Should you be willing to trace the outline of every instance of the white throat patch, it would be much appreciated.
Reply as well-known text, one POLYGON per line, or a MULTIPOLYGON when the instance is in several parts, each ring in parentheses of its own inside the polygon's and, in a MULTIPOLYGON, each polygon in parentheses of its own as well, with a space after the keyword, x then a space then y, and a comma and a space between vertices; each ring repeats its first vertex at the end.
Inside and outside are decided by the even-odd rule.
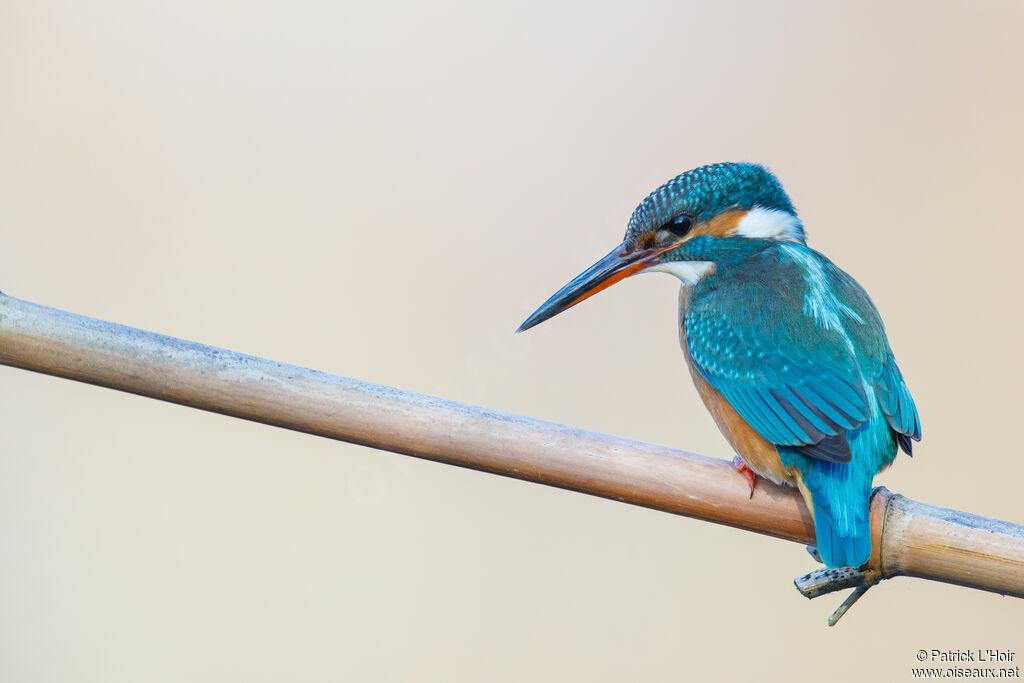
POLYGON ((706 261, 673 261, 669 262, 661 263, 646 268, 643 272, 664 272, 672 274, 680 280, 684 285, 692 285, 699 281, 702 277, 714 269, 714 263, 706 261))
POLYGON ((735 235, 755 239, 766 239, 790 242, 803 242, 804 238, 802 225, 798 218, 787 212, 755 206, 739 221, 735 235))

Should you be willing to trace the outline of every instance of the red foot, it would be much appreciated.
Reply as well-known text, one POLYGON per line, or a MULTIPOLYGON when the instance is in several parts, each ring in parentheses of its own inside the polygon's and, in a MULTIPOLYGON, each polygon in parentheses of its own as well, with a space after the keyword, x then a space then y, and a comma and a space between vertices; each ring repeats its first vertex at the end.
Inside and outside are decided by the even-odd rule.
POLYGON ((756 480, 756 475, 742 460, 739 456, 734 456, 732 463, 735 469, 744 476, 748 483, 750 492, 749 496, 752 498, 754 492, 756 480))

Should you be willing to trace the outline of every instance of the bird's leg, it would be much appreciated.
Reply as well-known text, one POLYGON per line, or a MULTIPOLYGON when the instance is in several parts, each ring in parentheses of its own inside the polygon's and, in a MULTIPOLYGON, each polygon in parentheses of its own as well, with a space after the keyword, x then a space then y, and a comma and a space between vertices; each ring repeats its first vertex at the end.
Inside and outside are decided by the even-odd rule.
POLYGON ((756 475, 739 456, 734 456, 732 460, 732 464, 737 471, 745 477, 749 485, 749 497, 752 497, 755 489, 756 479, 756 475))

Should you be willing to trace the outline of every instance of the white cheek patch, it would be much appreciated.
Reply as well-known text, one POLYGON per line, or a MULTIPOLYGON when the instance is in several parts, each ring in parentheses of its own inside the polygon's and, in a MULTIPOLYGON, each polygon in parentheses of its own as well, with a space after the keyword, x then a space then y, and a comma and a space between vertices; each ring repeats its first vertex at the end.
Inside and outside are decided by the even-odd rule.
POLYGON ((754 239, 765 239, 792 242, 804 242, 803 226, 797 217, 787 212, 759 207, 753 207, 739 222, 734 235, 754 239))
POLYGON ((702 277, 710 272, 714 269, 714 263, 705 261, 672 261, 670 262, 660 263, 647 268, 642 272, 665 272, 673 275, 679 279, 683 284, 692 285, 699 281, 702 277))

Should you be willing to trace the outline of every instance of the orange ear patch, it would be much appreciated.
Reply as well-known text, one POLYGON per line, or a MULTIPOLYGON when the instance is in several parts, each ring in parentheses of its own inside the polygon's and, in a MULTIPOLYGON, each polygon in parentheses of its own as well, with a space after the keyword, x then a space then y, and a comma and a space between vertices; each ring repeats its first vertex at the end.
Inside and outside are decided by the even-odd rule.
POLYGON ((691 236, 702 234, 714 237, 728 237, 733 235, 737 232, 740 221, 747 215, 748 211, 743 209, 737 209, 723 212, 706 221, 697 224, 691 232, 691 236))

